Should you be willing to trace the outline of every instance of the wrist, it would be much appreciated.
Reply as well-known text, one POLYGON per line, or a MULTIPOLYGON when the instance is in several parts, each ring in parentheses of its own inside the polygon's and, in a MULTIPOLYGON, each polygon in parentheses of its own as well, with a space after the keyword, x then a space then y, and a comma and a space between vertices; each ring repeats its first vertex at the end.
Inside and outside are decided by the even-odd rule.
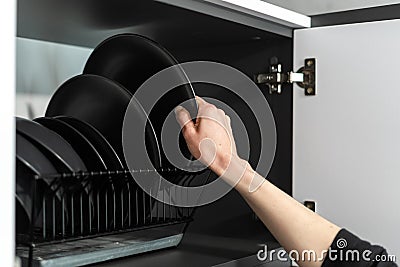
POLYGON ((220 155, 216 157, 213 163, 210 167, 214 172, 226 182, 237 189, 241 194, 249 194, 257 191, 260 186, 266 181, 266 179, 253 170, 251 166, 247 161, 240 158, 239 156, 230 154, 224 155, 220 155))
MULTIPOLYGON (((219 153, 210 167, 219 177, 227 176, 228 174, 227 172, 229 168, 233 168, 238 169, 243 165, 245 161, 240 158, 236 155, 228 154, 220 154, 219 153)), ((230 177, 225 177, 228 178, 230 177)))
POLYGON ((268 180, 267 180, 252 169, 252 167, 247 163, 245 171, 244 171, 240 180, 235 186, 235 188, 241 195, 246 196, 256 192, 264 183, 268 183, 268 180))
POLYGON ((213 171, 226 182, 235 188, 241 181, 241 180, 246 173, 252 170, 251 166, 249 165, 247 161, 242 159, 237 155, 228 154, 230 155, 220 155, 215 159, 214 163, 210 166, 213 171))

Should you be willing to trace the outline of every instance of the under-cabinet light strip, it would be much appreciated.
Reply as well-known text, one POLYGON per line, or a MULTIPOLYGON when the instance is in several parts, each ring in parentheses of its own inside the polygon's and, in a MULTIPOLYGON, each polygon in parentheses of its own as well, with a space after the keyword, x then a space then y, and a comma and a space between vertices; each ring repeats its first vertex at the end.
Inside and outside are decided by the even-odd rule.
POLYGON ((238 11, 242 11, 251 15, 257 16, 264 15, 284 21, 303 27, 311 27, 311 18, 307 16, 272 4, 259 0, 201 0, 203 1, 222 6, 228 8, 234 9, 238 11))

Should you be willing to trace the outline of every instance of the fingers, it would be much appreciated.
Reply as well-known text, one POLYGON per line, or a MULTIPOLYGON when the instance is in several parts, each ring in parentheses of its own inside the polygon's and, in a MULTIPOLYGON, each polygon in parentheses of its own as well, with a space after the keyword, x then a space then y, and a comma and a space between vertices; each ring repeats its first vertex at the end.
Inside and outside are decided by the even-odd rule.
POLYGON ((198 105, 198 116, 196 120, 196 125, 192 121, 189 113, 186 109, 181 106, 176 107, 175 112, 177 120, 181 127, 185 138, 190 135, 195 133, 196 126, 200 124, 200 120, 203 118, 211 118, 221 123, 226 129, 229 136, 233 137, 232 133, 231 124, 229 116, 227 116, 223 110, 218 108, 214 105, 205 101, 202 97, 196 96, 196 100, 198 105))
POLYGON ((198 96, 196 96, 196 99, 198 106, 199 113, 202 113, 202 111, 213 110, 220 112, 224 112, 223 110, 219 109, 213 104, 210 103, 206 101, 202 98, 198 96))
POLYGON ((230 124, 228 122, 227 124, 226 115, 224 111, 224 110, 217 108, 215 105, 205 101, 205 100, 200 97, 196 96, 196 99, 198 103, 198 119, 197 117, 196 125, 200 123, 201 118, 211 118, 217 121, 226 127, 230 124))
POLYGON ((182 128, 186 127, 190 127, 193 126, 193 122, 192 122, 190 114, 186 109, 181 106, 177 106, 175 109, 175 112, 176 118, 178 122, 182 128))
POLYGON ((177 106, 174 111, 175 111, 176 118, 182 129, 183 134, 185 138, 189 135, 195 132, 195 127, 190 115, 190 114, 186 109, 181 106, 177 106))
POLYGON ((228 128, 230 135, 232 133, 231 122, 231 120, 229 116, 227 115, 225 115, 226 124, 228 128))
POLYGON ((195 96, 198 107, 200 110, 200 107, 207 103, 205 100, 198 96, 195 96))
POLYGON ((231 126, 231 120, 229 116, 227 115, 225 115, 226 120, 227 124, 227 125, 231 126))

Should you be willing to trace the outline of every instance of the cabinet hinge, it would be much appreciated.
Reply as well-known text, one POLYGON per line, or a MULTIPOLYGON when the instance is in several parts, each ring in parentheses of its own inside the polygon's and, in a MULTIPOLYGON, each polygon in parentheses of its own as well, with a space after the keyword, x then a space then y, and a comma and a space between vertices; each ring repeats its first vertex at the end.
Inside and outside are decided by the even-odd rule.
POLYGON ((270 94, 276 93, 281 94, 281 89, 283 84, 291 84, 296 83, 299 87, 304 88, 305 95, 310 96, 316 94, 316 86, 315 82, 316 78, 315 72, 316 68, 316 58, 311 58, 305 59, 304 66, 300 68, 297 72, 289 71, 291 72, 282 72, 282 66, 276 57, 272 57, 270 61, 269 73, 263 74, 259 74, 255 75, 255 82, 259 84, 264 84, 268 85, 270 94))

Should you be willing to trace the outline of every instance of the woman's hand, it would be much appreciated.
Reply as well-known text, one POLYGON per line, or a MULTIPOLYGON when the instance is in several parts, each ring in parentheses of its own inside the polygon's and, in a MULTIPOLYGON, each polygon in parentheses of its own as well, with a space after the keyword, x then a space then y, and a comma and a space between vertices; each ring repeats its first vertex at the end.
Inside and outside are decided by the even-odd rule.
POLYGON ((236 147, 232 132, 230 118, 226 115, 224 111, 196 96, 196 98, 198 105, 198 115, 195 124, 192 120, 188 111, 179 105, 175 110, 177 120, 182 128, 182 132, 189 149, 193 156, 207 166, 219 176, 223 176, 230 166, 238 165, 243 166, 247 164, 244 161, 240 159, 237 154, 236 147))
MULTIPOLYGON (((252 170, 247 162, 240 159, 237 154, 229 117, 221 110, 197 97, 198 107, 198 119, 193 123, 188 112, 182 107, 176 108, 176 117, 182 128, 183 135, 192 154, 227 182, 233 185, 256 213, 283 247, 288 251, 294 250, 300 252, 312 249, 318 256, 329 248, 340 228, 308 209, 252 170)), ((300 266, 321 267, 322 261, 305 260, 299 261, 300 266)))

